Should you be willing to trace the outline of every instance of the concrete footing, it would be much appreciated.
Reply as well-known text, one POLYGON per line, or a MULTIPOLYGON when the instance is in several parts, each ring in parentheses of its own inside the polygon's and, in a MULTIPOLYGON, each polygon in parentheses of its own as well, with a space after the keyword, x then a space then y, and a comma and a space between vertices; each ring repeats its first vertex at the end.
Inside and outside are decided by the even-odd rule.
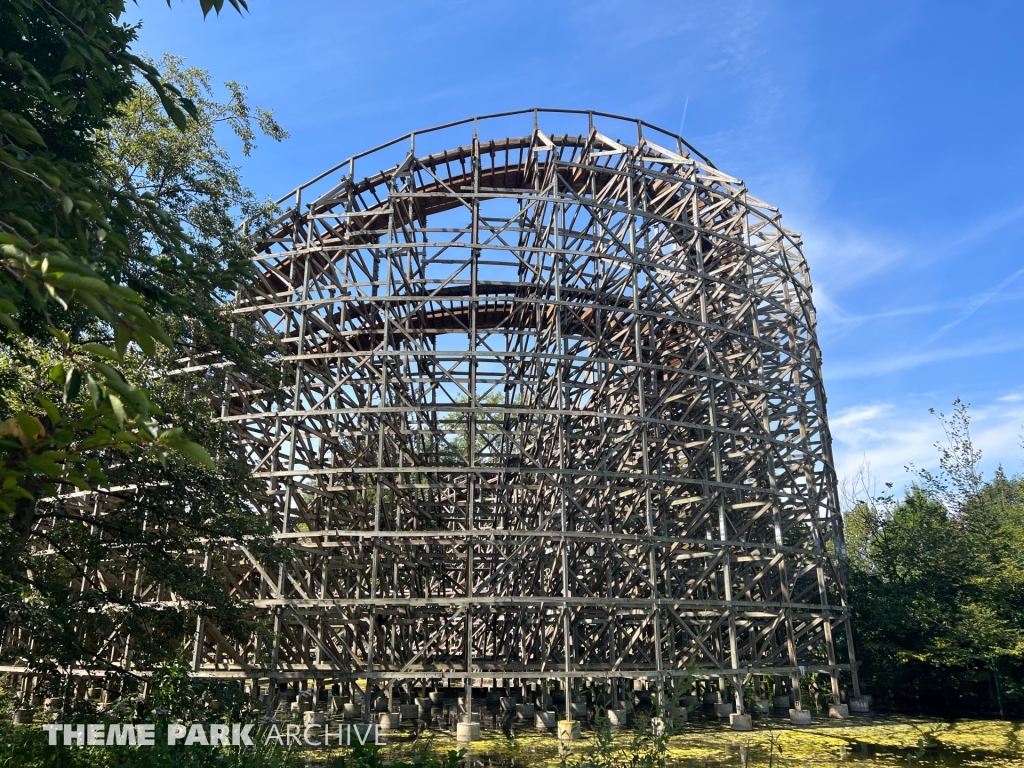
POLYGON ((574 720, 586 720, 588 717, 588 712, 587 705, 585 701, 572 702, 572 712, 574 720))
POLYGON ((399 707, 399 711, 402 721, 408 721, 418 719, 420 711, 420 709, 417 705, 414 704, 410 705, 402 705, 399 707))
POLYGON ((779 694, 774 697, 774 709, 788 709, 792 707, 791 698, 788 694, 779 694))
POLYGON ((833 719, 848 719, 850 714, 849 707, 847 704, 833 704, 835 703, 829 705, 829 717, 833 719))
POLYGON ((430 698, 424 697, 418 697, 414 700, 416 705, 420 711, 429 711, 432 705, 430 698))
POLYGON ((581 735, 581 731, 579 722, 574 720, 559 720, 557 727, 557 736, 559 740, 566 741, 579 739, 581 735))
POLYGON ((753 729, 751 715, 747 714, 732 714, 729 716, 730 722, 730 726, 733 731, 752 731, 753 729))
POLYGON ((555 728, 558 722, 557 714, 552 711, 537 711, 535 714, 535 727, 542 729, 546 729, 555 728))
POLYGON ((624 708, 607 709, 607 717, 610 725, 616 727, 625 727, 627 724, 627 710, 624 708))
POLYGON ((528 721, 534 717, 535 711, 534 705, 530 704, 516 704, 515 709, 516 715, 518 719, 528 721))
POLYGON ((754 701, 753 705, 753 709, 757 714, 762 715, 770 714, 770 703, 768 699, 759 699, 754 701))
POLYGON ((472 722, 473 723, 459 722, 456 726, 456 740, 461 742, 478 740, 480 738, 481 728, 480 723, 472 722))
POLYGON ((303 726, 320 726, 325 724, 326 720, 326 716, 324 713, 311 711, 303 712, 303 726))
POLYGON ((790 720, 791 724, 801 726, 811 725, 811 713, 809 710, 795 709, 790 708, 789 711, 790 720))
POLYGON ((862 698, 863 699, 851 699, 848 705, 851 713, 868 713, 870 710, 870 703, 862 698))
POLYGON ((675 723, 683 723, 687 722, 687 709, 684 707, 670 707, 667 713, 669 718, 675 723))
POLYGON ((30 724, 33 722, 34 714, 33 710, 27 708, 15 709, 12 718, 12 723, 16 725, 21 725, 30 724))
POLYGON ((380 729, 385 730, 398 728, 401 723, 401 715, 396 712, 383 712, 379 714, 379 725, 380 729))
POLYGON ((428 694, 429 700, 432 706, 442 706, 444 698, 443 692, 439 691, 433 691, 428 694))
POLYGON ((715 705, 715 714, 719 717, 725 718, 733 714, 734 710, 734 706, 733 703, 719 703, 715 705))
POLYGON ((350 719, 359 717, 361 713, 361 708, 357 703, 351 702, 347 702, 342 705, 342 712, 344 717, 350 719))
POLYGON ((666 734, 666 726, 665 719, 658 717, 653 717, 651 720, 652 735, 657 736, 662 736, 666 734))

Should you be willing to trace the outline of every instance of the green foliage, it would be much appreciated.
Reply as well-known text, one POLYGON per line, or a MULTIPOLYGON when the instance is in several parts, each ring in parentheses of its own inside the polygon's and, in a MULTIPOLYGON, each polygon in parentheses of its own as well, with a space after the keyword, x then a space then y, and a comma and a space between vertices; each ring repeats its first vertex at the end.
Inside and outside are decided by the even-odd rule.
MULTIPOLYGON (((159 78, 157 69, 128 52, 135 30, 116 22, 123 12, 123 3, 113 0, 43 2, 14 0, 0 7, 0 102, 6 106, 0 117, 0 319, 5 328, 4 345, 25 337, 40 341, 53 334, 65 345, 75 344, 79 326, 98 319, 145 349, 174 344, 156 317, 161 307, 123 279, 126 265, 147 255, 133 252, 125 233, 129 221, 150 219, 168 234, 161 244, 170 254, 182 252, 186 237, 170 217, 144 196, 112 187, 99 169, 96 133, 107 127, 121 105, 136 87, 135 74, 142 76, 177 123, 186 125, 184 111, 195 113, 195 107, 159 78)), ((101 395, 120 395, 129 409, 145 416, 144 400, 118 392, 119 376, 92 363, 118 359, 117 349, 100 345, 76 350, 82 357, 66 368, 67 393, 70 399, 79 385, 72 377, 72 369, 92 378, 101 395)))
POLYGON ((345 750, 345 754, 334 758, 329 764, 329 768, 455 768, 462 765, 467 750, 449 750, 442 758, 428 752, 422 752, 415 755, 408 761, 403 760, 387 761, 381 757, 381 747, 371 744, 362 745, 357 742, 352 747, 345 750))
POLYGON ((64 711, 60 718, 61 723, 156 723, 156 737, 153 745, 140 747, 130 746, 92 747, 64 746, 61 738, 55 746, 49 745, 40 725, 11 726, 9 712, 0 713, 0 768, 125 768, 138 766, 144 768, 289 768, 305 764, 294 753, 260 737, 255 730, 251 732, 252 747, 201 746, 168 746, 164 737, 168 723, 251 723, 259 720, 237 682, 225 681, 199 681, 190 677, 187 666, 180 659, 158 666, 150 681, 148 698, 144 702, 133 697, 124 697, 111 710, 102 712, 91 709, 86 702, 76 702, 77 711, 64 711))
POLYGON ((582 747, 575 750, 564 747, 560 755, 560 768, 613 768, 619 765, 620 756, 614 744, 614 737, 610 723, 606 717, 599 717, 595 723, 593 730, 582 747))
POLYGON ((262 234, 274 210, 272 203, 258 200, 242 183, 239 172, 218 140, 218 133, 226 133, 239 142, 246 157, 256 148, 256 130, 278 142, 288 136, 270 112, 248 105, 243 85, 227 81, 228 101, 214 100, 209 72, 183 65, 181 58, 165 55, 159 66, 163 82, 182 94, 193 106, 195 116, 184 129, 178 129, 162 110, 157 93, 148 87, 138 87, 115 114, 109 127, 96 136, 104 175, 115 189, 145 198, 169 216, 188 238, 187 247, 171 259, 162 245, 178 234, 145 217, 127 221, 126 235, 134 253, 148 253, 147 259, 133 260, 125 278, 141 292, 147 291, 169 309, 160 316, 178 351, 188 349, 194 356, 219 355, 246 370, 261 367, 265 350, 252 347, 253 328, 240 329, 238 320, 227 323, 222 307, 240 279, 252 279, 251 234, 262 234), (240 228, 239 219, 247 222, 246 230, 240 228))
MULTIPOLYGON (((191 676, 189 666, 182 657, 158 664, 149 680, 145 704, 134 711, 118 712, 116 706, 111 715, 117 717, 120 713, 125 721, 135 719, 164 725, 174 722, 187 724, 220 722, 229 723, 256 723, 263 719, 252 698, 246 694, 239 682, 198 679, 191 676)), ((131 707, 133 703, 129 697, 127 707, 131 707)))
POLYGON ((935 409, 930 409, 930 413, 937 416, 945 434, 946 441, 934 444, 939 453, 940 470, 934 473, 926 469, 916 470, 911 464, 908 469, 917 473, 922 488, 931 496, 943 504, 952 515, 959 515, 970 501, 978 495, 982 487, 982 477, 978 467, 982 453, 975 449, 970 433, 969 406, 957 398, 953 404, 953 411, 948 417, 943 413, 936 413, 935 409))
POLYGON ((980 455, 971 444, 967 408, 958 403, 953 415, 943 421, 949 441, 940 448, 940 473, 922 473, 923 482, 898 503, 861 500, 845 513, 850 555, 850 598, 866 689, 904 709, 924 711, 982 710, 1005 713, 1024 711, 1024 609, 1024 478, 1007 478, 1000 469, 991 482, 984 482, 976 468, 980 455))
POLYGON ((231 101, 215 110, 203 94, 205 82, 189 93, 189 75, 173 68, 168 78, 129 51, 136 30, 118 22, 125 9, 121 0, 13 0, 0 6, 0 143, 0 347, 8 360, 22 361, 27 341, 59 349, 47 368, 34 372, 64 385, 60 400, 35 400, 6 424, 0 480, 0 511, 18 517, 18 508, 52 492, 54 482, 84 487, 96 484, 72 444, 61 446, 41 421, 66 403, 88 396, 94 409, 82 416, 98 434, 115 421, 123 437, 104 446, 144 445, 162 459, 171 449, 209 466, 209 455, 181 431, 161 425, 153 413, 145 385, 128 383, 120 365, 130 344, 151 358, 160 347, 180 351, 191 338, 168 328, 168 322, 188 315, 232 357, 246 358, 228 323, 218 321, 210 304, 248 273, 238 247, 213 248, 214 237, 237 247, 239 237, 230 237, 231 205, 245 197, 212 138, 211 126, 227 120, 249 152, 254 142, 250 119, 276 139, 285 136, 268 112, 249 112, 241 86, 230 83, 231 101), (151 108, 160 104, 163 127, 174 125, 185 134, 175 142, 152 128, 160 120, 151 108), (162 187, 156 189, 135 183, 158 167, 162 187))
POLYGON ((691 664, 686 669, 685 674, 669 677, 664 680, 663 687, 664 707, 667 709, 678 707, 682 699, 690 694, 693 688, 694 680, 689 670, 696 666, 691 664))
MULTIPOLYGON (((278 141, 286 135, 269 112, 248 106, 242 85, 227 83, 228 101, 214 100, 208 75, 169 57, 158 67, 130 53, 136 30, 122 23, 122 0, 12 0, 0 4, 0 334, 0 637, 11 623, 33 635, 33 663, 44 672, 74 663, 100 667, 111 661, 99 653, 104 637, 132 635, 132 659, 148 664, 173 652, 189 617, 216 614, 218 626, 229 635, 247 624, 237 603, 211 578, 222 539, 249 540, 249 546, 266 553, 266 527, 247 507, 254 488, 247 468, 220 427, 206 392, 217 391, 227 371, 252 378, 273 393, 274 379, 265 359, 274 350, 256 328, 223 313, 223 301, 250 273, 247 233, 236 228, 239 217, 252 216, 257 228, 271 210, 246 190, 218 139, 218 126, 230 129, 248 154, 259 131, 278 141), (146 609, 142 603, 146 588, 176 595, 163 610, 146 609), (102 490, 95 508, 68 493, 102 490), (187 374, 170 375, 185 354, 196 362, 187 374), (139 578, 139 590, 126 587, 115 572, 139 578), (211 555, 206 569, 195 567, 205 548, 211 555)), ((204 13, 224 3, 202 1, 204 13)), ((245 0, 229 0, 240 11, 245 0)))
MULTIPOLYGON (((258 719, 246 708, 237 683, 197 682, 189 677, 186 665, 175 662, 162 666, 154 675, 146 708, 133 711, 125 707, 107 713, 87 712, 62 716, 61 723, 121 723, 136 722, 157 723, 156 738, 153 746, 66 747, 61 743, 51 747, 39 725, 11 726, 9 712, 0 713, 0 768, 198 768, 298 768, 311 765, 307 756, 280 746, 257 731, 250 732, 253 747, 200 746, 168 746, 162 737, 169 722, 248 723, 258 719)), ((317 764, 327 768, 454 768, 463 764, 466 750, 451 750, 440 756, 424 750, 408 759, 386 760, 379 745, 355 743, 337 754, 324 755, 317 764)))
POLYGON ((464 410, 445 412, 439 420, 440 431, 439 440, 440 463, 456 466, 465 466, 470 460, 470 436, 472 432, 473 461, 477 466, 493 464, 502 453, 502 441, 510 427, 511 417, 496 410, 504 401, 501 393, 494 392, 478 398, 476 411, 469 410, 469 398, 461 395, 455 399, 454 404, 464 408, 464 410))
MULTIPOLYGON (((49 497, 33 505, 29 524, 32 535, 21 558, 16 556, 12 541, 4 542, 12 557, 1 567, 8 580, 1 598, 6 620, 31 632, 33 639, 32 662, 39 671, 55 670, 69 665, 102 666, 105 659, 96 656, 96 638, 131 636, 133 660, 140 665, 151 665, 175 649, 196 615, 214 616, 218 628, 227 635, 247 635, 251 629, 238 603, 201 567, 204 554, 209 558, 208 571, 216 572, 221 558, 232 557, 230 549, 216 544, 223 540, 246 540, 249 549, 272 561, 276 553, 271 548, 264 519, 251 513, 249 501, 256 489, 247 467, 222 427, 214 421, 210 404, 195 376, 161 378, 151 385, 151 401, 216 456, 213 468, 200 467, 177 453, 161 459, 130 444, 118 452, 97 447, 86 454, 109 485, 95 507, 91 496, 49 497), (172 590, 177 599, 154 605, 146 590, 172 590), (129 583, 116 587, 123 577, 129 583)), ((26 376, 18 388, 4 393, 12 410, 33 394, 31 377, 26 376)), ((77 433, 74 415, 65 424, 71 440, 92 441, 89 430, 77 433)), ((139 368, 128 373, 141 376, 149 366, 138 360, 139 368)), ((119 439, 116 425, 110 425, 110 440, 119 439)), ((72 414, 91 408, 88 404, 68 409, 72 414)))
POLYGON ((598 716, 586 741, 575 747, 563 745, 559 759, 560 768, 659 768, 666 764, 669 741, 674 732, 671 721, 659 718, 657 710, 653 716, 641 711, 634 714, 635 721, 626 745, 617 744, 610 724, 606 717, 598 716))
MULTIPOLYGON (((81 749, 76 746, 48 746, 46 734, 36 726, 25 727, 13 726, 4 719, 0 724, 0 768, 289 768, 304 765, 273 744, 267 746, 254 739, 254 747, 246 748, 193 746, 186 748, 179 746, 169 746, 158 738, 153 746, 139 747, 89 747, 81 749)), ((101 718, 89 722, 103 722, 101 718)))

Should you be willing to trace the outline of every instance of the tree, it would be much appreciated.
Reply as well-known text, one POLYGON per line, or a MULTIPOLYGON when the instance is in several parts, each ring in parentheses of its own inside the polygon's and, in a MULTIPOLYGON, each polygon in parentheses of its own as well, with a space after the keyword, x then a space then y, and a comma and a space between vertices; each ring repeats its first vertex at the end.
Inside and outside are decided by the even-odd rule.
MULTIPOLYGON (((181 616, 215 611, 227 627, 242 621, 237 607, 212 577, 194 567, 195 549, 211 551, 217 539, 255 537, 254 547, 266 543, 266 528, 248 513, 245 501, 253 491, 247 468, 214 422, 208 395, 227 371, 273 384, 265 358, 271 349, 255 328, 224 314, 221 302, 250 272, 246 234, 235 227, 239 216, 265 217, 270 209, 244 188, 215 135, 218 124, 232 128, 248 154, 255 142, 253 125, 276 140, 286 135, 269 112, 248 108, 242 87, 231 83, 226 104, 211 99, 208 75, 168 58, 164 73, 129 52, 136 30, 120 23, 125 4, 116 0, 11 0, 0 5, 0 225, 0 541, 0 637, 11 641, 31 630, 37 663, 56 667, 74 663, 110 665, 97 638, 131 634, 136 658, 157 657, 182 630, 181 616), (178 597, 166 611, 145 611, 136 588, 112 579, 115 571, 140 575, 145 588, 165 585, 178 597), (184 376, 167 376, 183 353, 203 363, 184 376)), ((200 0, 205 11, 222 8, 223 0, 200 0)))
MULTIPOLYGON (((175 448, 206 464, 210 457, 177 429, 161 429, 151 416, 145 388, 129 385, 117 368, 129 344, 152 357, 158 345, 176 347, 161 321, 186 311, 202 309, 160 281, 169 276, 207 288, 229 288, 241 276, 234 261, 223 262, 216 271, 193 258, 190 238, 180 224, 149 195, 128 185, 113 185, 103 172, 97 139, 137 87, 136 74, 143 78, 176 125, 183 130, 198 111, 172 84, 162 82, 155 67, 130 53, 136 30, 118 22, 125 9, 121 0, 10 0, 0 8, 0 112, 0 347, 8 359, 22 361, 23 344, 59 342, 64 349, 45 374, 63 384, 63 402, 74 402, 84 386, 95 407, 81 418, 95 422, 94 437, 103 433, 111 417, 120 428, 106 436, 109 448, 142 443, 161 456, 175 448), (82 342, 77 331, 96 320, 109 326, 112 343, 82 342), (135 249, 129 234, 142 229, 151 235, 153 248, 135 249)), ((73 445, 53 440, 55 404, 44 397, 0 426, 0 510, 10 515, 15 545, 24 540, 25 520, 35 500, 65 483, 88 489, 96 481, 73 445)), ((223 0, 201 0, 205 11, 223 6, 223 0)), ((244 0, 230 0, 236 8, 244 8, 244 0)))
POLYGON ((872 538, 878 531, 884 512, 891 510, 895 504, 890 493, 893 483, 885 482, 885 492, 880 491, 877 481, 872 473, 870 465, 866 459, 854 474, 843 479, 839 488, 840 501, 843 512, 845 542, 848 562, 855 569, 866 570, 869 563, 869 548, 872 538))
POLYGON ((990 483, 983 482, 976 466, 980 457, 970 438, 968 409, 957 400, 951 419, 941 416, 949 442, 939 445, 940 468, 936 473, 920 472, 921 481, 897 504, 848 496, 844 513, 850 544, 850 598, 867 689, 906 710, 948 711, 972 708, 1003 713, 1024 710, 1024 627, 1024 478, 1007 478, 1001 469, 990 483))
POLYGON ((946 440, 945 444, 937 442, 935 446, 939 453, 939 469, 936 473, 926 469, 917 470, 910 464, 907 469, 917 474, 922 488, 954 514, 960 514, 970 500, 978 495, 982 486, 982 475, 978 467, 982 457, 981 451, 975 449, 970 432, 970 422, 969 405, 957 398, 953 404, 953 412, 948 416, 932 408, 928 411, 937 417, 942 427, 946 440))
POLYGON ((439 420, 439 457, 441 463, 457 466, 466 466, 470 459, 470 436, 471 428, 474 435, 473 446, 473 459, 478 465, 493 463, 502 448, 501 444, 508 417, 494 409, 504 403, 501 393, 491 393, 478 399, 476 410, 470 410, 468 396, 457 396, 453 402, 464 410, 443 412, 439 420))

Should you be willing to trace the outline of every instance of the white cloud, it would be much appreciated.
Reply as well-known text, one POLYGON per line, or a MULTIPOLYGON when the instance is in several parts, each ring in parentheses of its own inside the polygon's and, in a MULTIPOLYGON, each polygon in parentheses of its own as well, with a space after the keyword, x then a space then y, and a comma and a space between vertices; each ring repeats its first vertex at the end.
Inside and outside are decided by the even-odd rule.
POLYGON ((907 257, 911 250, 906 245, 880 233, 870 233, 846 225, 822 226, 819 215, 805 215, 801 217, 809 222, 819 218, 819 222, 803 231, 804 253, 808 260, 814 285, 826 287, 830 293, 838 295, 851 288, 889 270, 907 257))
POLYGON ((840 429, 848 429, 853 430, 875 421, 881 416, 892 409, 891 405, 884 404, 878 405, 855 406, 843 410, 829 421, 833 431, 840 429))
MULTIPOLYGON (((1014 290, 1024 273, 1024 268, 1007 275, 999 282, 984 291, 917 305, 902 305, 888 309, 871 305, 885 292, 873 292, 867 303, 859 293, 858 312, 845 309, 851 298, 847 292, 883 278, 888 274, 921 269, 931 262, 974 251, 979 243, 1018 221, 1024 214, 1024 206, 1012 207, 964 226, 962 234, 953 241, 929 243, 927 238, 916 241, 880 230, 872 231, 825 219, 810 199, 794 193, 795 203, 788 210, 797 210, 796 219, 787 220, 791 227, 797 219, 814 222, 803 231, 804 253, 811 267, 815 304, 830 340, 835 341, 871 322, 890 322, 904 317, 937 314, 938 326, 924 342, 927 347, 988 305, 1019 302, 1024 296, 1020 290, 1014 290), (865 305, 876 311, 863 312, 865 305)), ((1018 349, 1016 345, 985 349, 987 342, 983 341, 977 348, 928 352, 919 359, 901 358, 900 368, 914 367, 922 363, 1018 349)), ((882 367, 881 374, 896 369, 882 367)))
POLYGON ((955 319, 944 325, 929 337, 927 343, 933 342, 948 330, 963 322, 969 318, 982 307, 989 303, 999 295, 1003 290, 1024 273, 1023 267, 1002 280, 999 284, 970 298, 962 310, 955 319))
POLYGON ((1024 338, 1002 339, 997 338, 970 342, 961 345, 914 353, 899 354, 890 357, 867 360, 849 360, 826 366, 826 380, 831 381, 875 377, 937 363, 1010 352, 1024 348, 1024 338))
POLYGON ((941 435, 941 430, 934 418, 925 413, 926 418, 917 418, 901 413, 891 404, 874 404, 846 409, 830 420, 837 470, 840 479, 854 475, 862 464, 867 461, 876 479, 882 482, 893 482, 898 489, 909 480, 905 467, 911 463, 922 466, 932 466, 935 456, 934 443, 941 435))
MULTIPOLYGON (((834 455, 840 480, 854 475, 866 460, 877 482, 893 482, 896 490, 912 483, 913 478, 904 468, 910 464, 920 468, 936 468, 938 453, 934 444, 945 440, 940 421, 924 407, 916 404, 870 403, 843 409, 830 418, 834 455)), ((983 455, 981 465, 984 475, 989 478, 1001 463, 1008 475, 1021 471, 1024 454, 1020 446, 1024 420, 1024 405, 1008 407, 999 403, 1024 401, 1024 394, 1011 401, 1000 397, 994 404, 970 407, 972 440, 983 455)))
POLYGON ((999 210, 978 220, 972 225, 965 228, 960 235, 946 246, 946 250, 955 251, 966 245, 970 245, 984 239, 1010 225, 1024 215, 1024 205, 1016 205, 1010 208, 999 210))

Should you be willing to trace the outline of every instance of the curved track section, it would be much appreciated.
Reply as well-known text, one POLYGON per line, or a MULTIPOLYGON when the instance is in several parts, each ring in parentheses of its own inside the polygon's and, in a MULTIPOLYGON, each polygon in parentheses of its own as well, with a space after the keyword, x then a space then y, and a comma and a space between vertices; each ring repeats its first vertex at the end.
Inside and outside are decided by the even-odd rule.
POLYGON ((834 691, 851 671, 842 540, 809 278, 798 235, 783 229, 779 214, 674 136, 639 122, 586 113, 532 111, 469 121, 409 137, 347 162, 296 192, 272 236, 253 254, 260 277, 237 301, 236 312, 258 315, 282 340, 289 407, 271 410, 238 378, 220 406, 267 490, 258 503, 294 556, 281 568, 252 561, 241 548, 233 565, 239 592, 274 625, 272 637, 230 648, 212 625, 197 627, 196 673, 256 678, 403 681, 663 680, 685 673, 742 683, 752 674, 788 678, 811 670, 831 673, 834 691))

